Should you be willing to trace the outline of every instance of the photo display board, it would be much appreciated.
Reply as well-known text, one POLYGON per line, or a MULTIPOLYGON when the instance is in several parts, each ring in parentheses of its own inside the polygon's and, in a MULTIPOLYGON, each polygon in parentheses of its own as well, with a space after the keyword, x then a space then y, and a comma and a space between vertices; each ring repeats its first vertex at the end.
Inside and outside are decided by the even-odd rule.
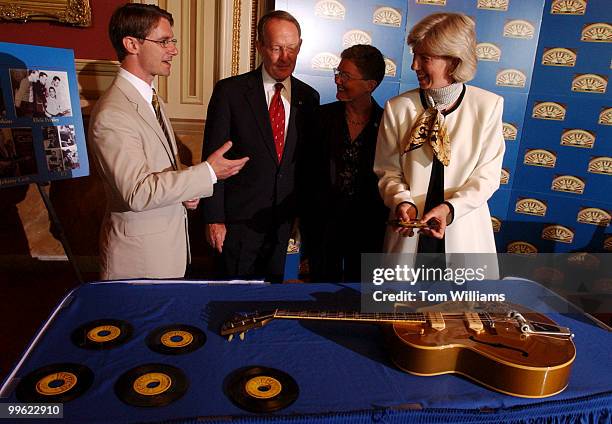
POLYGON ((0 42, 0 188, 9 186, 66 179, 90 175, 75 67, 74 54, 72 50, 0 42))

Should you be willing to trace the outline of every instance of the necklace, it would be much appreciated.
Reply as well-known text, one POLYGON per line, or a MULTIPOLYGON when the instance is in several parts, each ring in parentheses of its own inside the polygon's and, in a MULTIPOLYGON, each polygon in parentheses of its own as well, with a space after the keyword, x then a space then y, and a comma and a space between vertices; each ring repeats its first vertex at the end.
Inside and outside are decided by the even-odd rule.
POLYGON ((345 110, 345 115, 346 121, 350 124, 360 126, 367 124, 369 121, 369 119, 361 120, 357 120, 351 119, 346 111, 345 110))

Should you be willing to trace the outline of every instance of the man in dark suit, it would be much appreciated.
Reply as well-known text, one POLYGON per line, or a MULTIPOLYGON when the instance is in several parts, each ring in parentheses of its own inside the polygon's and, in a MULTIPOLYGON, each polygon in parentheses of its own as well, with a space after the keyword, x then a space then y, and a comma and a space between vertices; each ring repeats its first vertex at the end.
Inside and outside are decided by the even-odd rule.
POLYGON ((204 139, 203 156, 207 155, 228 140, 232 140, 234 148, 231 153, 237 157, 248 156, 250 160, 240 174, 231 179, 217 184, 213 196, 202 202, 208 243, 221 254, 226 278, 264 278, 268 281, 282 282, 287 246, 296 213, 296 166, 301 146, 308 142, 309 132, 313 126, 314 112, 319 103, 319 95, 313 88, 291 76, 294 69, 301 44, 299 22, 286 11, 273 11, 262 17, 258 24, 257 48, 263 59, 263 65, 254 71, 219 81, 214 88, 208 110, 204 139))

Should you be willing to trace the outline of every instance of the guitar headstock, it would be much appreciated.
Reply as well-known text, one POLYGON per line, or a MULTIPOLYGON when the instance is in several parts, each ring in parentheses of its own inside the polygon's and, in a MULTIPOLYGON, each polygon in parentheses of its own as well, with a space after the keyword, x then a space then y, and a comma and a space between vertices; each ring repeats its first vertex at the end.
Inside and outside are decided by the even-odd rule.
POLYGON ((230 342, 235 334, 240 334, 240 338, 244 340, 244 334, 248 331, 252 329, 260 328, 269 323, 275 316, 274 310, 267 312, 257 312, 249 314, 237 314, 229 320, 223 323, 220 330, 220 334, 223 336, 228 336, 230 342))

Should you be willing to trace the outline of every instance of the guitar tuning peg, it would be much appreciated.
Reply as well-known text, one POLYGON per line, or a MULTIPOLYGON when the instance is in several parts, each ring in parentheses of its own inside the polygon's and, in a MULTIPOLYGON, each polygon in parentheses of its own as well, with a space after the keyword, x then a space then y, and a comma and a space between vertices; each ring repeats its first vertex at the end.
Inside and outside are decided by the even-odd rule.
POLYGON ((241 332, 239 336, 242 341, 245 339, 245 332, 241 332))
POLYGON ((228 337, 228 342, 231 342, 233 339, 234 335, 232 334, 231 333, 228 337))

